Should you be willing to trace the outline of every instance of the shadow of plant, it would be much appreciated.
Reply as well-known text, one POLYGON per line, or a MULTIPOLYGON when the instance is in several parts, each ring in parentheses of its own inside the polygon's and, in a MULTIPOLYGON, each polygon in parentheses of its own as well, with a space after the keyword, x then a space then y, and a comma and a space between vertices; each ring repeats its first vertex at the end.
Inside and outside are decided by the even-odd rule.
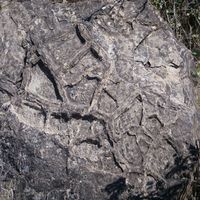
POLYGON ((134 191, 134 186, 130 187, 128 184, 127 186, 125 178, 121 177, 117 180, 110 184, 105 187, 105 191, 109 196, 109 200, 167 200, 200 200, 200 167, 199 163, 200 159, 200 144, 198 140, 195 146, 188 143, 188 152, 189 152, 187 156, 177 155, 174 156, 174 165, 170 169, 170 170, 165 173, 164 180, 166 181, 158 181, 156 185, 156 191, 149 194, 148 196, 144 196, 144 194, 133 195, 134 191), (124 193, 127 193, 128 198, 124 198, 124 193))

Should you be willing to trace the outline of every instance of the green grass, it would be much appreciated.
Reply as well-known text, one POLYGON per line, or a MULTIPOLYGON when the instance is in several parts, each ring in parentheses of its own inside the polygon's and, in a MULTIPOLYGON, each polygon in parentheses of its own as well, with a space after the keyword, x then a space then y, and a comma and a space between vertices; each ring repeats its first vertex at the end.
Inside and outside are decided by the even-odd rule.
MULTIPOLYGON (((196 69, 193 75, 197 81, 197 92, 198 90, 197 99, 197 104, 200 108, 200 1, 198 0, 151 0, 152 4, 159 10, 161 15, 168 23, 173 30, 177 39, 185 44, 187 48, 191 50, 196 62, 196 69)), ((178 196, 174 199, 181 200, 200 200, 200 169, 199 163, 196 169, 197 170, 193 170, 192 175, 194 177, 193 181, 190 176, 190 183, 185 186, 192 189, 183 191, 184 195, 182 196, 178 196)), ((198 161, 196 162, 200 163, 200 150, 198 156, 198 161)))
POLYGON ((198 98, 197 103, 200 108, 200 0, 151 0, 152 4, 159 10, 161 15, 168 23, 173 30, 177 39, 182 42, 187 46, 187 48, 191 50, 196 62, 196 67, 195 73, 194 71, 192 75, 194 79, 195 77, 195 82, 197 86, 198 94, 198 98))
POLYGON ((192 50, 194 56, 198 59, 200 59, 200 1, 198 0, 151 0, 154 6, 159 10, 161 15, 169 24, 174 31, 177 38, 183 42, 190 50, 192 50))

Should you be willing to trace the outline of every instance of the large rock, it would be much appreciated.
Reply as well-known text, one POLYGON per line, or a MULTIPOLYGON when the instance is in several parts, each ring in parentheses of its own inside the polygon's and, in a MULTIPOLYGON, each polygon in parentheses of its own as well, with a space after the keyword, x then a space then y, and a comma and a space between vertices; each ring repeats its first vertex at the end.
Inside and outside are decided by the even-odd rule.
POLYGON ((87 1, 19 0, 11 1, 1 0, 0 20, 1 50, 0 61, 0 200, 52 200, 77 199, 81 200, 130 199, 164 196, 170 200, 170 188, 182 189, 190 178, 189 174, 195 165, 197 130, 197 113, 194 103, 193 85, 189 78, 192 69, 194 65, 191 54, 185 47, 176 40, 172 32, 146 0, 93 0, 87 1))

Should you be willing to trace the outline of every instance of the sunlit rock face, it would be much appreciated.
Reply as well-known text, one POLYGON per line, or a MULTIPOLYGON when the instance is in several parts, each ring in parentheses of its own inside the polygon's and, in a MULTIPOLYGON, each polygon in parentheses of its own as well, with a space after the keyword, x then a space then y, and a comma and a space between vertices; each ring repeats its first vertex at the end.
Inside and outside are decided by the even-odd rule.
POLYGON ((181 177, 184 169, 176 169, 176 164, 191 153, 191 149, 195 147, 195 142, 198 137, 196 129, 198 128, 197 113, 194 103, 193 85, 189 77, 194 65, 190 52, 176 40, 172 32, 146 1, 110 0, 71 1, 33 0, 0 1, 1 6, 0 15, 0 52, 0 200, 75 200, 92 199, 103 200, 108 199, 112 200, 132 198, 163 194, 173 184, 181 185, 181 177))

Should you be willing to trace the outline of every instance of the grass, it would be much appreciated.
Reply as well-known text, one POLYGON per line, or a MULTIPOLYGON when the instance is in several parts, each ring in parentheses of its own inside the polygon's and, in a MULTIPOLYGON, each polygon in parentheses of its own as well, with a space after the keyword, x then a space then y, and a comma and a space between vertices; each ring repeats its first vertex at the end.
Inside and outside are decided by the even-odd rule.
POLYGON ((151 0, 154 6, 159 10, 161 15, 169 24, 174 31, 176 36, 178 40, 182 41, 193 53, 193 54, 199 61, 200 57, 200 1, 198 0, 151 0))
MULTIPOLYGON (((151 0, 152 4, 159 10, 161 15, 168 23, 173 30, 177 39, 185 44, 187 48, 191 50, 196 62, 196 69, 193 75, 197 81, 197 104, 200 108, 200 1, 198 0, 151 0)), ((200 159, 200 152, 198 148, 198 161, 196 161, 196 167, 192 169, 189 180, 185 187, 185 189, 181 191, 182 196, 178 195, 172 199, 181 200, 200 200, 200 165, 199 167, 200 159)))
POLYGON ((170 26, 174 31, 176 38, 187 46, 187 48, 191 50, 196 62, 196 70, 194 75, 195 75, 198 80, 199 84, 200 82, 200 1, 198 0, 151 0, 152 4, 159 10, 162 17, 167 21, 170 26))
POLYGON ((196 69, 194 73, 192 75, 196 82, 197 88, 197 104, 200 109, 200 0, 151 0, 152 4, 159 10, 161 15, 168 23, 173 30, 177 39, 182 42, 187 46, 187 48, 191 50, 196 62, 196 69))

